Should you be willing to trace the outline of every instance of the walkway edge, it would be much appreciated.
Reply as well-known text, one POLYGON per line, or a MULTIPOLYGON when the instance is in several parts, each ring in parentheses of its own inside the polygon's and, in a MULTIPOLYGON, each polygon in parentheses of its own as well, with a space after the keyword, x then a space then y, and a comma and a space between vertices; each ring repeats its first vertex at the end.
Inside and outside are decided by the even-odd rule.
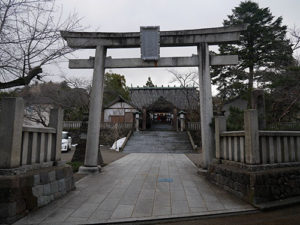
POLYGON ((94 225, 97 224, 108 224, 106 225, 113 224, 162 224, 172 222, 188 221, 192 220, 203 219, 214 218, 225 217, 241 215, 258 213, 260 211, 258 210, 250 210, 246 209, 248 210, 242 210, 238 212, 234 212, 216 213, 211 214, 199 215, 196 214, 192 216, 173 216, 163 217, 156 219, 151 218, 127 219, 117 220, 98 223, 93 223, 94 225))

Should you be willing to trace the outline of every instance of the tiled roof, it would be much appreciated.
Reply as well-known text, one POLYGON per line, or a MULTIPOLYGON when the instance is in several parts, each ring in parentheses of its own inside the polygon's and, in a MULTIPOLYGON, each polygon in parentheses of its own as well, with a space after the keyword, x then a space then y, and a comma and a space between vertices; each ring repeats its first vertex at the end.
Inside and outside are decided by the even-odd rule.
POLYGON ((156 101, 161 97, 175 105, 179 110, 185 110, 189 108, 193 109, 197 109, 199 105, 199 93, 195 87, 144 87, 138 88, 129 88, 131 98, 131 102, 135 105, 140 109, 146 106, 146 108, 156 101))

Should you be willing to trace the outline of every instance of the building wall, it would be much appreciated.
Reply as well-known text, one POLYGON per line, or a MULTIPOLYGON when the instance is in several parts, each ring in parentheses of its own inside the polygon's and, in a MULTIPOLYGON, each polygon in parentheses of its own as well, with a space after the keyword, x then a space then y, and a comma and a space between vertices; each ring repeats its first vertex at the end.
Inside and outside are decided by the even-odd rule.
POLYGON ((106 109, 104 109, 104 117, 103 121, 106 122, 111 122, 118 121, 123 122, 121 121, 128 122, 133 122, 133 116, 130 116, 131 113, 137 112, 137 110, 130 105, 124 102, 118 102, 106 109), (116 120, 112 119, 112 117, 118 117, 116 120), (121 118, 119 117, 123 117, 123 119, 121 118), (125 115, 126 113, 126 117, 125 115))

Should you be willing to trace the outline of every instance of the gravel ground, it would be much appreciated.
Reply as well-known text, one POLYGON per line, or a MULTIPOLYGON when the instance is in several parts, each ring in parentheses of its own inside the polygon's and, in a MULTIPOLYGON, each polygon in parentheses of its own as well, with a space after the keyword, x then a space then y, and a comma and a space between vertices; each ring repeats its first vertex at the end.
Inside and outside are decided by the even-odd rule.
MULTIPOLYGON (((119 152, 117 152, 114 150, 109 149, 109 146, 102 146, 101 148, 101 152, 105 166, 112 162, 117 160, 127 155, 127 153, 119 152)), ((72 158, 75 151, 74 149, 68 152, 62 152, 61 157, 63 161, 69 162, 73 159, 72 158)), ((75 182, 86 176, 87 175, 82 174, 74 173, 74 178, 75 182)))

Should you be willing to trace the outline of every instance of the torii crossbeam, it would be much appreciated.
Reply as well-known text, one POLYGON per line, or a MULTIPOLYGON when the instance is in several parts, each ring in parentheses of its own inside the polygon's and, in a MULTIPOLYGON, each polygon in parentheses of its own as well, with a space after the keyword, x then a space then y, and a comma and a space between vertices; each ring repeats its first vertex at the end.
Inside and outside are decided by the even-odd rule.
POLYGON ((84 166, 80 168, 80 173, 95 173, 99 172, 99 166, 97 165, 100 127, 100 123, 103 95, 103 81, 105 68, 133 68, 156 67, 198 67, 199 73, 200 104, 201 124, 201 135, 203 158, 202 168, 207 168, 211 162, 214 156, 214 138, 212 130, 210 126, 213 118, 212 96, 211 89, 210 65, 233 65, 238 63, 238 57, 229 55, 223 56, 209 55, 209 45, 223 44, 228 43, 238 43, 240 36, 240 32, 245 30, 247 26, 235 26, 231 27, 224 27, 189 30, 165 31, 159 32, 159 47, 197 46, 197 54, 190 57, 174 57, 158 58, 158 60, 153 60, 147 61, 140 58, 114 59, 110 57, 106 57, 106 50, 109 48, 136 48, 141 46, 141 36, 140 32, 111 33, 99 32, 73 32, 61 31, 61 34, 71 48, 80 49, 96 49, 95 57, 90 57, 90 59, 71 59, 68 66, 73 69, 94 69, 90 103, 88 129, 86 150, 84 166))

